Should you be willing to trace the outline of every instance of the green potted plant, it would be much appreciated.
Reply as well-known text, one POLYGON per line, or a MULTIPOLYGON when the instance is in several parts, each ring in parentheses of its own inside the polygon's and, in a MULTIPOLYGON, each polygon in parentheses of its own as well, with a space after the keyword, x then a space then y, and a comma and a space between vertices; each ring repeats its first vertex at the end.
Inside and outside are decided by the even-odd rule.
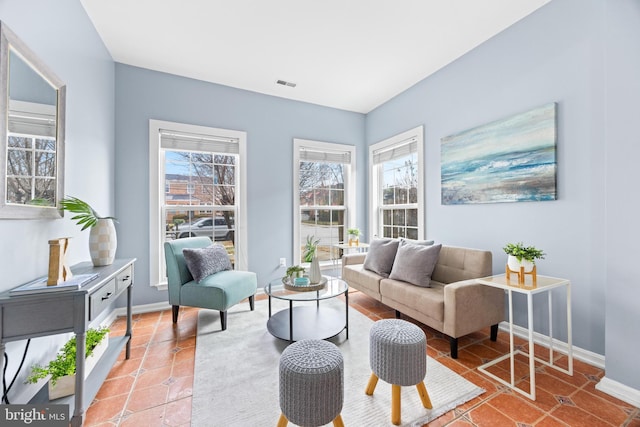
POLYGON ((359 238, 360 232, 359 228, 355 227, 353 228, 348 228, 347 232, 348 232, 349 239, 348 242, 349 246, 352 246, 354 243, 357 247, 359 244, 359 238))
POLYGON ((62 209, 77 214, 70 219, 77 221, 77 225, 81 225, 83 230, 90 228, 90 235, 89 242, 91 259, 95 266, 103 266, 112 264, 114 260, 117 247, 117 237, 114 224, 115 218, 109 216, 105 217, 101 216, 87 203, 75 197, 68 196, 60 201, 62 209))
POLYGON ((532 272, 536 259, 544 259, 546 254, 541 250, 533 246, 526 246, 521 242, 516 243, 509 243, 503 247, 503 250, 508 256, 507 264, 510 270, 519 272, 521 266, 524 267, 524 272, 532 272))
MULTIPOLYGON (((76 336, 67 341, 55 358, 49 362, 47 366, 34 365, 30 375, 27 379, 26 383, 35 383, 39 380, 50 376, 49 383, 49 399, 55 399, 69 395, 74 394, 75 386, 76 358, 76 336)), ((108 346, 108 338, 109 328, 87 329, 85 337, 85 378, 86 378, 108 346)))
POLYGON ((317 255, 317 247, 321 239, 317 239, 312 235, 308 235, 306 239, 306 243, 304 249, 303 258, 304 262, 312 262, 313 258, 317 255))
POLYGON ((302 266, 298 265, 294 265, 287 268, 286 272, 286 276, 290 278, 291 281, 297 277, 302 277, 303 274, 305 270, 302 266))

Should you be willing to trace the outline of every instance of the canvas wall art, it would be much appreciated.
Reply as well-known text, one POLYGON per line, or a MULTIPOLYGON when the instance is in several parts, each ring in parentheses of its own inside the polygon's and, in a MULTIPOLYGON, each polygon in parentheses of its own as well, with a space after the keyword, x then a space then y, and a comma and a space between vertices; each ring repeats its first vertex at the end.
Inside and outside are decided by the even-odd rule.
POLYGON ((556 200, 556 148, 557 132, 556 121, 557 107, 556 103, 550 103, 535 109, 455 134, 441 139, 441 171, 442 205, 556 200))

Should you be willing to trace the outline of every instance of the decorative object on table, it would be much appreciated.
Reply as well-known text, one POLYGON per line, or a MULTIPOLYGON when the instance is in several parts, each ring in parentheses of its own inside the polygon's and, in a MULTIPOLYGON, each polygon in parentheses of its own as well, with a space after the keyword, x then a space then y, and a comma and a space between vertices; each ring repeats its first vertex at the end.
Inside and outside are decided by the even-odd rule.
MULTIPOLYGON (((51 360, 47 366, 33 365, 31 374, 27 379, 27 383, 35 383, 39 380, 50 376, 48 385, 49 389, 49 399, 51 400, 74 394, 75 390, 76 348, 76 337, 74 336, 69 340, 57 354, 55 359, 51 360)), ((97 363, 108 346, 108 328, 100 328, 96 329, 87 329, 85 339, 85 379, 97 363)))
POLYGON ((102 217, 87 203, 75 197, 69 196, 61 200, 61 205, 63 209, 77 214, 70 219, 77 220, 77 224, 82 226, 82 231, 87 228, 91 228, 89 242, 91 260, 95 266, 104 266, 112 264, 114 260, 117 247, 117 236, 114 224, 115 217, 102 217))
POLYGON ((544 259, 545 255, 543 251, 538 249, 533 246, 525 246, 521 241, 515 244, 509 242, 503 249, 508 256, 506 268, 506 275, 507 279, 510 279, 510 274, 513 273, 517 274, 519 284, 524 284, 525 280, 525 274, 531 275, 533 280, 533 284, 537 285, 537 275, 535 261, 537 259, 544 259))
POLYGON ((322 277, 318 283, 311 283, 308 277, 302 277, 296 278, 292 280, 285 276, 282 281, 285 289, 293 291, 301 292, 316 291, 323 289, 326 285, 328 281, 327 277, 322 277))
POLYGON ((302 266, 298 265, 294 265, 287 268, 285 278, 287 278, 292 282, 295 278, 304 276, 303 275, 305 270, 302 266))
POLYGON ((556 200, 556 142, 557 138, 556 103, 549 103, 538 108, 446 137, 441 139, 441 167, 442 205, 556 200))
POLYGON ((309 276, 310 281, 312 284, 316 284, 320 282, 322 278, 322 274, 317 256, 317 246, 321 239, 314 239, 313 235, 309 236, 308 234, 307 241, 305 247, 304 258, 305 262, 311 262, 309 276))
POLYGON ((47 286, 53 286, 58 285, 71 279, 73 275, 66 262, 66 255, 69 244, 69 237, 62 238, 54 239, 48 241, 49 245, 49 262, 47 286))
POLYGON ((348 242, 349 246, 358 246, 359 244, 359 238, 360 232, 359 228, 355 227, 356 228, 349 228, 348 231, 348 242))

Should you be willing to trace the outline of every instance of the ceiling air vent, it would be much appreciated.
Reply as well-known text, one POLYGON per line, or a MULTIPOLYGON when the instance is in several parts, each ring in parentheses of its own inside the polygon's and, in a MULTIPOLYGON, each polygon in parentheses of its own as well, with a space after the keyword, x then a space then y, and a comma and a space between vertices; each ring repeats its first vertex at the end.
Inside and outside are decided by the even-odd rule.
POLYGON ((284 81, 285 80, 277 80, 277 82, 276 83, 284 86, 293 87, 291 88, 296 87, 296 83, 284 81))

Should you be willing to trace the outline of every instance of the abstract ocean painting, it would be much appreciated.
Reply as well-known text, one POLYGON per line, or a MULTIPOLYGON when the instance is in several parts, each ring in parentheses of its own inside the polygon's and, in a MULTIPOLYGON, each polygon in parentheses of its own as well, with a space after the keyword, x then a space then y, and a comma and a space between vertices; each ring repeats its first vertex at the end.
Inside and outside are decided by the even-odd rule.
POLYGON ((455 134, 441 139, 441 180, 443 205, 556 200, 556 141, 557 137, 556 122, 557 103, 550 103, 535 109, 455 134))

